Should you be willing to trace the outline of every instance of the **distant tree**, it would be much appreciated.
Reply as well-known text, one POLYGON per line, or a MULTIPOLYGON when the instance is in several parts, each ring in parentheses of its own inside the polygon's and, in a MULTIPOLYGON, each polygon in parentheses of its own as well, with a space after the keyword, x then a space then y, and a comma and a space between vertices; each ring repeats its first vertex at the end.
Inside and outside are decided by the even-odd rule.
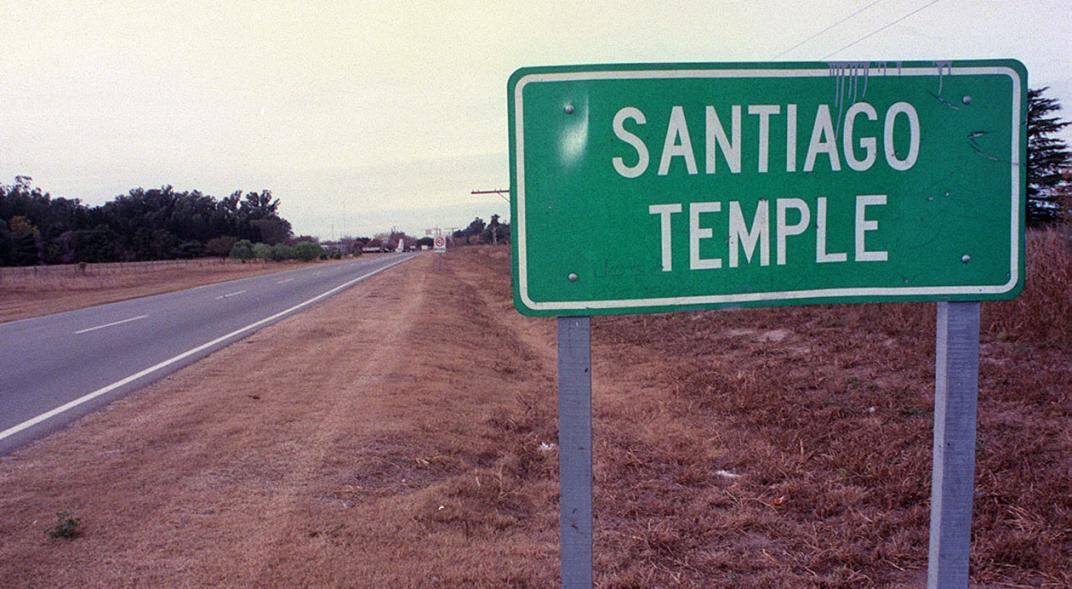
POLYGON ((117 240, 117 236, 108 225, 101 224, 94 228, 66 232, 56 241, 61 249, 60 260, 64 263, 86 262, 91 263, 99 263, 112 261, 116 259, 115 249, 117 240))
POLYGON ((467 227, 464 231, 464 236, 467 244, 470 244, 470 237, 475 237, 479 238, 484 232, 486 228, 486 223, 481 218, 476 217, 467 227))
POLYGON ((243 237, 240 232, 243 228, 240 218, 240 211, 241 191, 235 191, 230 195, 221 199, 216 205, 212 215, 213 223, 216 233, 223 235, 232 235, 243 237))
POLYGON ((285 243, 291 234, 291 228, 290 223, 283 219, 277 217, 254 220, 250 221, 251 232, 254 240, 272 245, 285 243))
POLYGON ((431 248, 434 244, 434 239, 428 236, 419 238, 416 242, 416 246, 421 247, 426 246, 431 248))
POLYGON ((280 203, 278 199, 273 199, 271 191, 267 190, 259 192, 250 192, 246 194, 244 199, 240 202, 240 212, 247 218, 251 220, 278 218, 277 212, 280 203))
POLYGON ((24 216, 14 216, 8 223, 12 239, 12 263, 19 266, 36 265, 40 260, 38 248, 39 232, 30 220, 24 216))
POLYGON ((179 241, 176 235, 164 228, 159 228, 152 231, 151 238, 151 256, 147 259, 169 259, 177 256, 179 252, 179 241))
POLYGON ((234 236, 224 235, 225 236, 215 237, 209 240, 205 246, 205 253, 210 256, 225 257, 229 255, 237 240, 234 236))
POLYGON ((189 240, 178 245, 176 249, 176 254, 179 258, 188 259, 197 258, 203 256, 205 252, 205 245, 199 241, 195 240, 189 240))
POLYGON ((339 250, 345 255, 349 255, 360 251, 360 247, 364 244, 357 238, 347 236, 339 239, 339 250))
POLYGON ((1054 135, 1071 124, 1052 115, 1061 109, 1059 100, 1042 96, 1048 87, 1029 90, 1028 95, 1027 199, 1027 222, 1036 225, 1054 221, 1061 216, 1061 204, 1059 199, 1060 185, 1063 181, 1062 174, 1072 160, 1072 154, 1067 143, 1054 135))
POLYGON ((0 217, 0 266, 12 265, 13 245, 13 235, 9 230, 7 222, 0 217))
POLYGON ((254 245, 249 241, 244 239, 235 242, 229 254, 231 258, 243 260, 252 259, 254 256, 254 245))
POLYGON ((287 239, 286 243, 289 245, 294 246, 298 244, 299 242, 306 241, 319 244, 321 240, 317 237, 309 235, 301 235, 299 236, 292 236, 287 239))
POLYGON ((320 257, 323 251, 320 245, 312 241, 300 241, 293 246, 293 256, 302 261, 307 262, 314 260, 320 257))
POLYGON ((494 213, 491 217, 491 221, 487 226, 481 236, 481 240, 485 243, 499 244, 500 243, 507 243, 509 236, 507 227, 504 231, 505 226, 499 222, 500 216, 494 213))
POLYGON ((346 247, 347 252, 352 255, 361 255, 362 249, 370 239, 369 237, 355 237, 351 238, 345 238, 341 241, 346 247))

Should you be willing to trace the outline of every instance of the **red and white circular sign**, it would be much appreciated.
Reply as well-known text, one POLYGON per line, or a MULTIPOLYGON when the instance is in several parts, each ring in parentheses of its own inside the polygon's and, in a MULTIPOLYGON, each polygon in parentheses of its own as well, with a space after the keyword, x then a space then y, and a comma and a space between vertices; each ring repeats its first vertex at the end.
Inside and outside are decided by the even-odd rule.
POLYGON ((441 236, 436 236, 434 239, 434 247, 437 249, 444 249, 446 245, 445 237, 441 236))

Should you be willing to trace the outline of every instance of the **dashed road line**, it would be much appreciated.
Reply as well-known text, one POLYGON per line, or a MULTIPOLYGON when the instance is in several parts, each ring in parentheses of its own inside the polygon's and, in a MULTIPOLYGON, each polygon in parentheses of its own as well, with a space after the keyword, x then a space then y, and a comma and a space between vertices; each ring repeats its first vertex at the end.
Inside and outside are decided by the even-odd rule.
POLYGON ((109 323, 75 331, 74 334, 78 335, 102 329, 139 320, 147 318, 150 315, 141 315, 134 317, 109 323))
POLYGON ((229 293, 215 297, 217 301, 219 300, 232 297, 240 295, 248 291, 246 290, 240 290, 242 291, 237 291, 229 293))

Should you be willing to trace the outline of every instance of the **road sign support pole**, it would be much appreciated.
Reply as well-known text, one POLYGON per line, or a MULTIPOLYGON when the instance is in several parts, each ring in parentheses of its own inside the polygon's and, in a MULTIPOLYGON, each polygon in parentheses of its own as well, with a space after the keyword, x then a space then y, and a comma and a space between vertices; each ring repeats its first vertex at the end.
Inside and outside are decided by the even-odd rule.
POLYGON ((969 558, 974 480, 979 356, 980 302, 938 302, 937 306, 936 369, 931 513, 928 570, 928 589, 966 589, 968 585, 969 558))
POLYGON ((592 433, 590 317, 559 317, 557 321, 558 364, 560 512, 560 559, 562 587, 566 589, 592 588, 592 433))

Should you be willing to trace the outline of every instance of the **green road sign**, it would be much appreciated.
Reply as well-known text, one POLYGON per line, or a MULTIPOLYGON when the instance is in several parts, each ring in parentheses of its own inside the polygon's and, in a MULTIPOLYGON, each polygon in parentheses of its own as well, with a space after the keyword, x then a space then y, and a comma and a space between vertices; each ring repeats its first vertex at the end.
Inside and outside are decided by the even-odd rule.
POLYGON ((1027 70, 1016 60, 989 61, 685 64, 521 68, 509 80, 509 111, 515 306, 529 315, 589 315, 742 306, 906 300, 988 300, 1013 298, 1022 289, 1027 70))

